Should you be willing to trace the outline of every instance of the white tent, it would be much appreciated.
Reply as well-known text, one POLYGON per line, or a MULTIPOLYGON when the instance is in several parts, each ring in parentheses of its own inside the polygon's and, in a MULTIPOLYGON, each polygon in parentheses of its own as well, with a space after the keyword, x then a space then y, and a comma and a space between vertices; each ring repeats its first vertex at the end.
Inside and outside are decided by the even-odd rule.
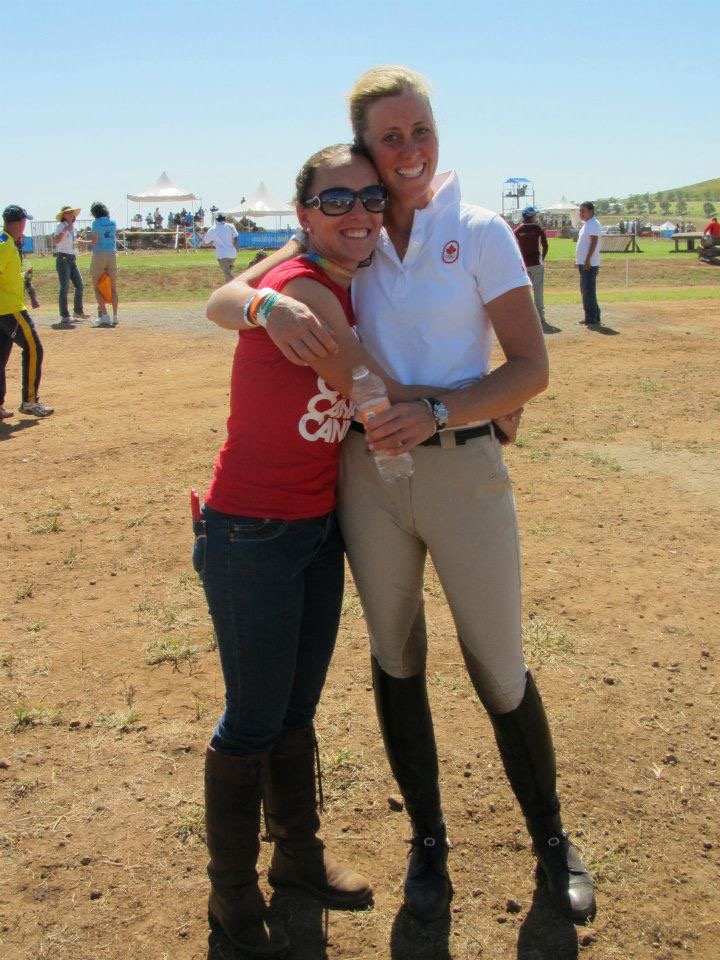
POLYGON ((262 181, 248 199, 244 199, 238 204, 232 207, 224 209, 225 214, 237 218, 248 216, 255 218, 273 216, 280 218, 295 216, 295 211, 294 207, 280 200, 269 192, 262 181))
POLYGON ((568 216, 573 226, 576 227, 580 223, 579 210, 579 206, 571 203, 563 194, 560 201, 548 206, 542 208, 541 212, 549 215, 562 216, 568 216))
POLYGON ((657 227, 652 228, 661 231, 669 230, 674 231, 675 229, 675 223, 669 220, 657 227))
POLYGON ((145 203, 149 204, 162 202, 191 201, 198 199, 194 194, 180 187, 171 180, 164 170, 154 185, 147 190, 136 194, 127 194, 127 199, 139 203, 145 203))

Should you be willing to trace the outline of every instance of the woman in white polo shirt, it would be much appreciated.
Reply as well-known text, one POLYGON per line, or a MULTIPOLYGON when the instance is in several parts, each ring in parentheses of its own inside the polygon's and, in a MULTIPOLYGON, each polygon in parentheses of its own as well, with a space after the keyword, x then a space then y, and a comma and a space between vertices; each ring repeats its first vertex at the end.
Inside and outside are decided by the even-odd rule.
MULTIPOLYGON (((355 273, 352 290, 361 340, 390 376, 403 383, 439 384, 435 399, 398 404, 376 417, 367 438, 352 430, 344 442, 338 506, 347 552, 369 627, 376 706, 388 757, 414 828, 404 888, 406 907, 421 920, 434 920, 446 912, 453 892, 447 870, 448 844, 439 791, 437 754, 425 678, 427 638, 423 608, 423 575, 426 556, 430 554, 449 603, 469 676, 491 720, 501 756, 556 904, 569 918, 582 923, 595 914, 592 878, 563 830, 557 793, 554 747, 542 701, 524 662, 521 637, 520 557, 514 499, 493 420, 512 434, 514 419, 502 417, 547 387, 549 361, 520 253, 510 230, 498 214, 462 203, 455 173, 436 176, 439 142, 426 86, 421 77, 402 67, 380 67, 362 75, 349 97, 355 140, 368 149, 390 196, 383 229, 370 266, 355 273), (416 470, 411 478, 390 486, 383 481, 367 453, 366 438, 377 449, 412 451, 416 470), (506 360, 490 373, 492 335, 497 337, 506 360)), ((289 358, 301 363, 334 347, 323 325, 300 305, 283 300, 270 311, 267 332, 289 358)))

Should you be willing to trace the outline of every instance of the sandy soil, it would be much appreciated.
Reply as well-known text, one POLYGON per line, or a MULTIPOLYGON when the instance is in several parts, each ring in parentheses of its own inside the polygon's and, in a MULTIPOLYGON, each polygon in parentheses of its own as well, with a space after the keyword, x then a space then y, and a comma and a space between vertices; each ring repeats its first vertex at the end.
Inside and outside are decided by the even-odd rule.
MULTIPOLYGON (((465 677, 447 609, 432 569, 427 582, 431 681, 456 894, 449 919, 423 928, 399 911, 408 821, 387 802, 395 793, 377 732, 370 692, 366 632, 352 584, 348 581, 341 637, 318 717, 326 796, 324 836, 373 879, 377 898, 371 911, 328 914, 300 895, 275 897, 273 906, 289 920, 295 960, 352 960, 356 958, 522 960, 715 958, 718 954, 720 878, 718 694, 720 325, 715 304, 608 307, 605 336, 577 327, 577 308, 555 308, 549 317, 563 332, 548 338, 554 372, 550 391, 528 406, 519 445, 508 453, 523 531, 527 653, 551 716, 557 741, 565 819, 597 877, 599 913, 593 927, 576 929, 553 912, 542 884, 536 887, 533 858, 489 730, 465 677)), ((42 399, 58 408, 55 417, 39 423, 19 415, 0 426, 1 477, 0 698, 0 952, 5 960, 191 960, 232 957, 225 944, 207 936, 201 778, 204 746, 221 704, 222 684, 204 599, 189 562, 188 488, 204 488, 224 431, 233 336, 207 328, 199 304, 129 306, 118 330, 55 331, 50 310, 38 313, 47 355, 42 399)), ((10 362, 9 406, 19 402, 18 357, 10 362)))

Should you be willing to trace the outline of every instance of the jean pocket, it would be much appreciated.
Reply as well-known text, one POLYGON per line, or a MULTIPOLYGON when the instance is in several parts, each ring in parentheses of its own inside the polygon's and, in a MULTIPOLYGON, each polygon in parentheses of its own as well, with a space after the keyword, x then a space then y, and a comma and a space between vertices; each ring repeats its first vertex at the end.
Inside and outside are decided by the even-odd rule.
POLYGON ((201 579, 205 571, 207 547, 207 537, 204 533, 196 536, 193 546, 192 553, 192 564, 195 571, 201 579))
POLYGON ((229 522, 229 543, 234 543, 258 541, 268 541, 278 538, 288 527, 288 520, 243 517, 232 517, 229 522))

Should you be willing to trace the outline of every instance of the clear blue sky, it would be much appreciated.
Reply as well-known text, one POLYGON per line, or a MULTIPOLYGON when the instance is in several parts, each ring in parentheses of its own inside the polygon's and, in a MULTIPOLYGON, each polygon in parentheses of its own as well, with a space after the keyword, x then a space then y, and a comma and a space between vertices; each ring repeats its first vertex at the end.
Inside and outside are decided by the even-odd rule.
POLYGON ((710 12, 673 0, 548 0, 529 2, 366 0, 362 3, 280 0, 124 0, 116 5, 87 0, 29 0, 2 5, 3 81, 0 163, 1 204, 20 202, 39 218, 51 218, 64 203, 82 205, 84 218, 92 201, 101 198, 124 225, 127 193, 147 189, 162 171, 203 198, 204 207, 234 205, 262 180, 273 193, 288 199, 297 169, 315 148, 350 137, 345 95, 363 69, 383 63, 404 63, 428 76, 442 144, 440 168, 457 168, 466 200, 498 209, 502 181, 513 175, 533 179, 539 204, 552 203, 564 193, 573 200, 660 190, 710 178, 720 174, 720 125, 707 84, 716 53, 707 50, 701 24, 710 12))

